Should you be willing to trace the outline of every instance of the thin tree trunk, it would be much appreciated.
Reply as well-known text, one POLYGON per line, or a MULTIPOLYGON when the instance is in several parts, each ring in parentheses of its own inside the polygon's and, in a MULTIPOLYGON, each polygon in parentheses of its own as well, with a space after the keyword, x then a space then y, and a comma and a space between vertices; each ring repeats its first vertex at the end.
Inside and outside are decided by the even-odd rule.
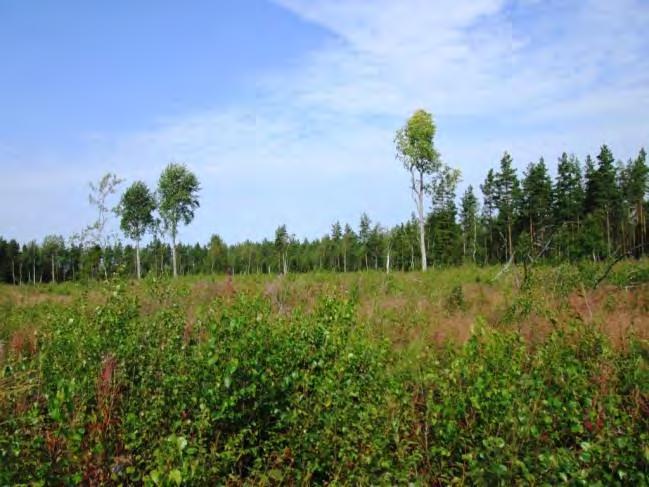
POLYGON ((611 253, 611 245, 610 224, 610 213, 608 209, 606 211, 606 223, 607 243, 607 249, 608 257, 610 257, 611 253))
POLYGON ((420 173, 419 185, 418 192, 418 206, 419 228, 421 259, 422 271, 427 271, 427 260, 425 240, 425 226, 424 203, 424 194, 423 177, 423 173, 420 173))
POLYGON ((476 263, 477 242, 477 221, 475 217, 474 219, 474 224, 473 241, 473 245, 472 254, 473 262, 476 263))
POLYGON ((172 259, 173 273, 173 277, 176 278, 177 276, 177 266, 176 245, 176 232, 172 230, 172 259))
POLYGON ((141 279, 141 272, 140 253, 139 240, 137 240, 136 243, 136 266, 137 280, 141 279))
POLYGON ((534 229, 533 224, 531 216, 529 220, 530 236, 530 249, 533 249, 534 245, 534 229))
POLYGON ((54 283, 56 283, 55 268, 54 256, 52 253, 51 260, 52 279, 53 284, 54 283))
POLYGON ((463 258, 463 263, 466 259, 467 247, 466 243, 467 237, 466 239, 466 234, 464 234, 462 240, 463 258))
POLYGON ((645 239, 646 225, 644 213, 642 199, 638 203, 639 224, 640 236, 640 246, 641 250, 640 255, 642 255, 645 251, 645 239))
POLYGON ((101 259, 102 265, 104 272, 106 282, 108 279, 107 268, 105 255, 105 249, 102 249, 102 255, 101 259))
POLYGON ((508 256, 507 256, 509 260, 513 254, 513 249, 512 230, 512 226, 510 221, 508 221, 508 256))

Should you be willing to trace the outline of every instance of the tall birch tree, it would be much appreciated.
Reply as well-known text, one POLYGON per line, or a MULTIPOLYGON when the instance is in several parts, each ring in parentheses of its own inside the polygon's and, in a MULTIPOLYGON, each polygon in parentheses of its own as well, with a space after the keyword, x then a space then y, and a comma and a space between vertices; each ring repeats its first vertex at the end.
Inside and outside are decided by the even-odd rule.
POLYGON ((120 217, 120 227, 126 236, 136 242, 136 268, 137 278, 141 279, 140 246, 140 241, 147 231, 154 226, 154 221, 153 212, 156 207, 155 197, 143 181, 136 181, 124 192, 117 208, 116 212, 120 217))
POLYGON ((426 271, 427 267, 425 220, 424 198, 429 189, 431 180, 438 179, 440 174, 449 169, 442 163, 440 155, 434 145, 434 139, 436 132, 436 127, 431 114, 421 109, 415 112, 407 121, 405 125, 397 131, 395 138, 397 157, 409 172, 411 177, 410 183, 412 195, 416 208, 418 221, 422 271, 426 271))
POLYGON ((172 258, 173 276, 177 278, 177 250, 176 242, 178 234, 178 228, 180 224, 188 225, 194 218, 195 210, 199 207, 198 194, 200 187, 198 180, 195 175, 182 164, 170 163, 164 170, 160 177, 158 185, 159 212, 166 230, 170 235, 172 243, 172 258))

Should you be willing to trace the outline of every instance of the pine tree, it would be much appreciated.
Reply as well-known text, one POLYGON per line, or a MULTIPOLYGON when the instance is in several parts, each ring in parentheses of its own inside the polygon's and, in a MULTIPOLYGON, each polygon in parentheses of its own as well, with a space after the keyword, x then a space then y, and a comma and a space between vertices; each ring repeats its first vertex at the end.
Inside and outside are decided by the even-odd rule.
POLYGON ((637 158, 633 159, 628 166, 628 176, 627 197, 632 207, 634 227, 633 236, 634 248, 638 248, 636 254, 642 253, 646 251, 647 239, 647 225, 645 208, 646 200, 646 195, 649 190, 649 168, 646 161, 646 152, 643 147, 639 153, 637 158))
POLYGON ((612 252, 612 229, 616 211, 619 211, 621 195, 618 183, 618 174, 613 155, 607 146, 603 145, 597 157, 597 166, 595 166, 589 155, 586 160, 586 191, 584 203, 585 214, 590 215, 589 231, 592 232, 598 225, 600 229, 600 237, 604 245, 594 244, 595 235, 589 235, 587 240, 593 243, 590 247, 597 256, 597 249, 605 248, 605 252, 609 257, 612 252))
POLYGON ((583 217, 584 193, 581 168, 578 159, 573 155, 569 156, 564 152, 558 161, 556 182, 554 190, 553 205, 553 212, 556 225, 560 227, 559 234, 559 240, 566 240, 564 246, 569 259, 574 252, 573 247, 575 240, 575 236, 579 231, 583 217))
POLYGON ((498 210, 498 220, 504 228, 505 234, 505 247, 507 260, 513 258, 514 244, 513 230, 518 215, 518 207, 520 196, 520 186, 516 171, 513 167, 513 161, 510 154, 505 152, 500 162, 500 170, 495 177, 495 195, 494 199, 498 210))
POLYGON ((531 163, 528 167, 523 180, 522 187, 522 205, 521 203, 522 216, 526 222, 528 227, 530 241, 530 245, 534 248, 534 246, 543 245, 547 229, 551 223, 552 211, 552 182, 549 175, 543 158, 541 158, 537 164, 531 163))
POLYGON ((490 167, 484 182, 480 187, 481 191, 483 194, 483 217, 487 231, 485 235, 485 262, 491 257, 493 249, 494 215, 496 208, 496 203, 495 199, 496 195, 496 177, 494 171, 490 167))
POLYGON ((598 163, 596 174, 596 185, 595 202, 597 210, 603 213, 608 257, 612 252, 612 216, 619 202, 619 189, 617 183, 617 172, 613 155, 607 146, 603 145, 597 157, 598 163))

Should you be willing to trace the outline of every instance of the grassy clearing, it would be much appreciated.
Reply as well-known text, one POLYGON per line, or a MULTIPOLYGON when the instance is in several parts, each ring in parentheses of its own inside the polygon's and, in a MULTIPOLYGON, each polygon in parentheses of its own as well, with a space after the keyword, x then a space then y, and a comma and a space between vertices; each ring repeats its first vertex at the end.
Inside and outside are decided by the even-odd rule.
POLYGON ((649 378, 647 366, 649 327, 649 262, 621 263, 596 290, 591 288, 605 268, 592 265, 515 269, 493 281, 499 269, 465 267, 406 274, 366 273, 184 278, 177 281, 112 282, 104 285, 71 284, 0 289, 0 484, 26 483, 275 484, 477 483, 490 484, 533 483, 646 484, 649 461, 649 378))

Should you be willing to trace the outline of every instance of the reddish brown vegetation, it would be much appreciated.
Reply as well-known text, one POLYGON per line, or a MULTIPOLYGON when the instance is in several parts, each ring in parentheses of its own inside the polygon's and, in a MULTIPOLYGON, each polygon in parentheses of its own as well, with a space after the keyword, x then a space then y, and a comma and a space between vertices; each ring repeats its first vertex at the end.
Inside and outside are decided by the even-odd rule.
POLYGON ((37 351, 37 334, 32 328, 23 328, 13 332, 9 341, 9 351, 17 356, 24 355, 35 355, 37 351))

